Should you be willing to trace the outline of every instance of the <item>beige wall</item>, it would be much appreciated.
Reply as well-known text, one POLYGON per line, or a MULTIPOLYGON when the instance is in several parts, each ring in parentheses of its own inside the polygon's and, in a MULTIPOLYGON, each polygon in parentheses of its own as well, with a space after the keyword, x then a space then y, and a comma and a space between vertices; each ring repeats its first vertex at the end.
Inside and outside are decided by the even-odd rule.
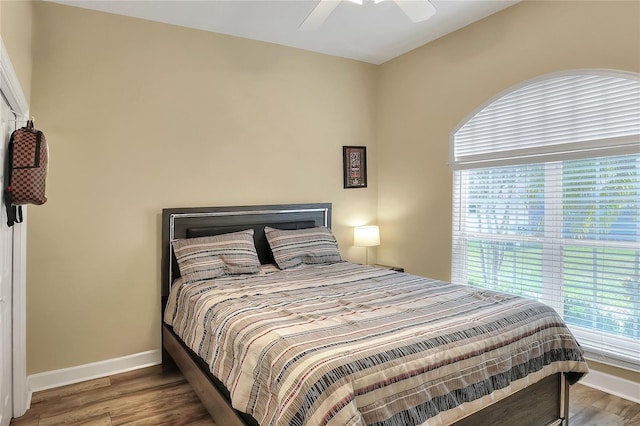
MULTIPOLYGON (((607 68, 640 72, 640 2, 533 2, 525 1, 386 63, 379 68, 378 83, 378 125, 377 129, 379 196, 378 215, 383 243, 378 252, 380 263, 404 266, 409 272, 446 280, 450 279, 452 172, 448 166, 449 134, 464 118, 485 101, 515 84, 547 73, 578 68, 607 68)), ((625 376, 639 381, 639 375, 625 376)))
POLYGON ((376 66, 264 43, 48 3, 37 3, 34 8, 33 113, 47 136, 51 154, 47 204, 29 209, 28 254, 28 374, 37 373, 160 348, 160 216, 162 207, 174 207, 313 202, 334 202, 334 229, 344 256, 357 260, 362 253, 352 247, 351 225, 376 221, 377 197, 376 148, 374 144, 376 66), (370 164, 368 189, 342 189, 342 145, 367 145, 370 164))
POLYGON ((28 103, 30 101, 31 91, 32 65, 32 16, 33 2, 29 1, 14 1, 0 0, 0 34, 11 59, 12 64, 20 82, 21 87, 28 103))

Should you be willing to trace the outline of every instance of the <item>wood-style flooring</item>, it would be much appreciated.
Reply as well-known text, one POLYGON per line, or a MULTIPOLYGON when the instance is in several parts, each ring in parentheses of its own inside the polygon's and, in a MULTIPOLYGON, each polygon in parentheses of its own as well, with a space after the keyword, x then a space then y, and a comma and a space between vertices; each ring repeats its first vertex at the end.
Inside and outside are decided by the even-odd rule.
POLYGON ((640 426, 640 405, 616 396, 611 395, 578 383, 570 387, 570 405, 569 426, 640 426))
POLYGON ((39 392, 33 394, 31 407, 24 416, 11 421, 10 426, 81 425, 94 426, 115 425, 215 425, 184 377, 178 370, 163 371, 161 365, 142 369, 39 392))
MULTIPOLYGON (((72 425, 89 425, 93 426, 116 425, 215 425, 180 372, 175 370, 165 371, 160 366, 156 366, 35 393, 34 392, 31 407, 24 416, 12 420, 11 425, 19 426, 72 425)), ((602 392, 583 385, 578 384, 571 387, 570 418, 570 426, 640 426, 640 405, 602 392)))

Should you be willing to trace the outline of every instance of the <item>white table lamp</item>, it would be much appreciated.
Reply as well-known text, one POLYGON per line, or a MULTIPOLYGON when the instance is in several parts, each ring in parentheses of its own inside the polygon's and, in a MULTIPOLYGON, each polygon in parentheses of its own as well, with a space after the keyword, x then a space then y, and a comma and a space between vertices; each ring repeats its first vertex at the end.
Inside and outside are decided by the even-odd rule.
POLYGON ((354 228, 354 245, 361 247, 366 247, 365 262, 368 265, 368 247, 377 246, 381 245, 380 244, 379 226, 360 226, 354 228))

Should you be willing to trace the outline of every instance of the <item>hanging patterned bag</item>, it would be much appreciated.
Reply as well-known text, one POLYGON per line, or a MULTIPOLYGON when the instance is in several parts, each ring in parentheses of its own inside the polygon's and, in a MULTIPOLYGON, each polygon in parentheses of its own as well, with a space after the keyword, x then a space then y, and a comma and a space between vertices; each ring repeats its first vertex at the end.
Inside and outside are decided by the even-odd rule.
POLYGON ((23 222, 22 205, 29 204, 41 205, 47 201, 45 194, 48 165, 48 149, 44 133, 34 128, 33 121, 29 120, 26 126, 14 131, 11 136, 7 152, 7 162, 6 179, 4 191, 4 200, 7 212, 7 226, 23 222))

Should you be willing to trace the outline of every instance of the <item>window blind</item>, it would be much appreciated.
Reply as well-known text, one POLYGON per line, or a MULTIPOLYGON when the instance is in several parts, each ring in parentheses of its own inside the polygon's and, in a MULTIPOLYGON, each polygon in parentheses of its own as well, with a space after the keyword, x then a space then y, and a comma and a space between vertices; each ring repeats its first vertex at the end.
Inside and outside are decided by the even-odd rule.
POLYGON ((579 74, 562 76, 527 84, 500 97, 477 113, 455 132, 450 162, 454 168, 482 167, 526 161, 550 161, 581 156, 590 151, 589 156, 622 154, 638 152, 640 129, 640 80, 608 75, 579 74))
MULTIPOLYGON (((609 149, 612 141, 637 141, 640 136, 640 126, 633 127, 640 119, 640 94, 637 77, 628 84, 613 76, 613 87, 627 87, 615 96, 628 100, 605 113, 598 111, 604 127, 593 127, 583 116, 585 108, 570 109, 570 92, 551 97, 542 89, 566 88, 571 79, 564 76, 535 84, 538 90, 529 92, 529 98, 520 97, 517 110, 489 106, 480 112, 486 125, 475 141, 464 124, 465 142, 458 152, 458 134, 454 134, 452 151, 470 155, 484 155, 484 164, 497 159, 499 164, 489 167, 460 163, 454 174, 452 281, 520 295, 547 303, 559 312, 590 355, 604 362, 640 371, 640 151, 609 149), (551 142, 534 131, 522 130, 519 135, 535 135, 523 141, 516 140, 513 145, 531 150, 529 154, 509 158, 507 145, 499 145, 508 137, 502 130, 549 123, 530 115, 519 116, 516 111, 528 111, 525 104, 530 101, 532 105, 546 104, 549 110, 563 110, 562 116, 552 118, 555 123, 583 123, 574 134, 567 129, 565 138, 551 138, 551 142), (489 111, 497 125, 494 147, 487 149, 486 142, 491 141, 489 111), (539 155, 556 155, 559 146, 564 146, 561 157, 540 159, 539 155), (629 105, 634 105, 636 117, 629 115, 629 105), (575 152, 564 149, 571 144, 575 152)), ((589 84, 600 85, 606 76, 597 75, 592 78, 580 78, 582 93, 594 93, 592 105, 604 105, 611 96, 609 91, 596 88, 589 92, 589 84)), ((576 106, 583 107, 585 96, 578 96, 576 106)), ((504 105, 501 97, 495 104, 504 105)))

